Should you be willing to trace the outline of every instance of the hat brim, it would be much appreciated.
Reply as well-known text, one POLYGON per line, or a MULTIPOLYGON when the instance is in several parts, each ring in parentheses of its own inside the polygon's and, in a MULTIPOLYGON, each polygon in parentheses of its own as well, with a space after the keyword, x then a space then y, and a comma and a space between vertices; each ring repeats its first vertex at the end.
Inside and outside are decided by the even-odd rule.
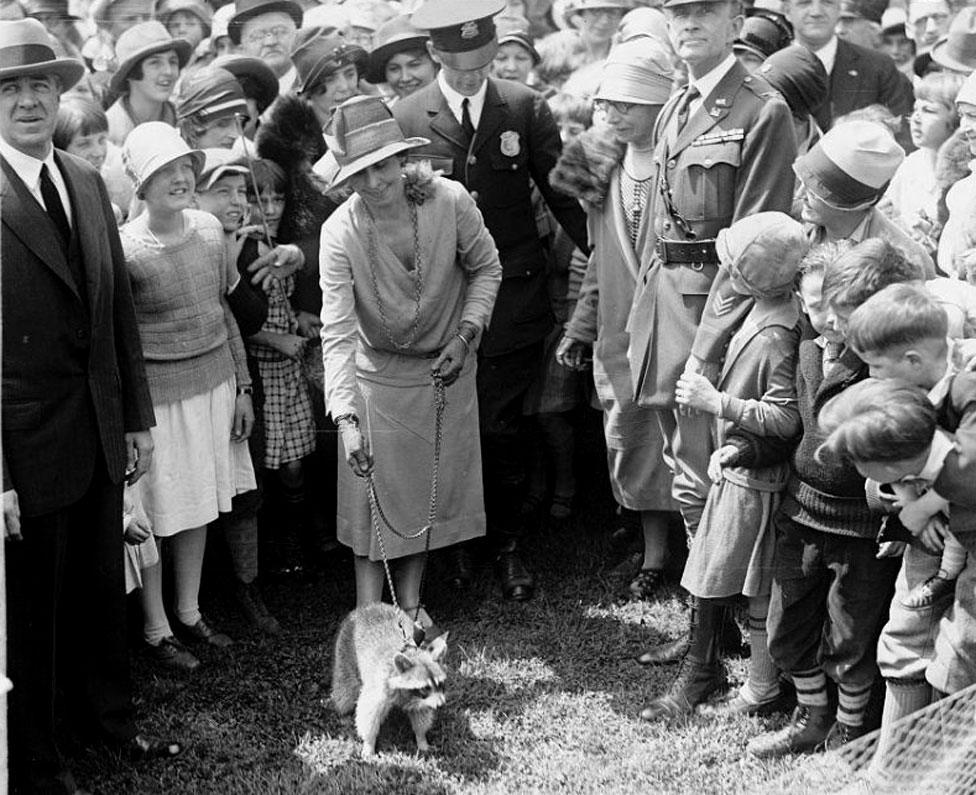
POLYGON ((217 166, 209 173, 199 172, 197 180, 197 189, 210 190, 219 179, 228 174, 237 174, 247 177, 249 172, 247 167, 239 164, 225 164, 217 166))
POLYGON ((816 152, 811 157, 812 150, 794 161, 793 168, 795 174, 805 188, 809 190, 819 199, 831 207, 840 210, 853 212, 869 208, 878 202, 883 194, 887 184, 881 189, 875 192, 874 196, 854 203, 839 196, 822 178, 814 161, 818 156, 824 159, 822 153, 816 152))
POLYGON ((175 51, 177 55, 179 68, 181 70, 186 66, 194 49, 188 40, 180 38, 169 41, 161 41, 138 51, 121 63, 117 71, 113 74, 109 84, 110 91, 119 95, 127 93, 127 82, 130 74, 141 61, 153 55, 171 50, 175 51))
POLYGON ((206 156, 202 150, 196 149, 192 149, 186 152, 181 152, 172 156, 157 164, 151 172, 141 179, 139 183, 136 187, 137 192, 141 191, 155 175, 164 168, 182 157, 189 155, 191 158, 194 174, 195 182, 199 181, 201 175, 205 166, 206 156))
POLYGON ((538 66, 541 62, 541 56, 528 39, 522 35, 514 34, 509 34, 498 37, 498 45, 509 43, 515 43, 521 46, 528 51, 533 61, 533 66, 538 66))
POLYGON ((976 71, 976 59, 971 63, 968 64, 956 59, 947 53, 948 39, 942 39, 933 46, 929 53, 933 61, 943 67, 966 74, 976 71))
POLYGON ((493 61, 498 49, 498 41, 494 39, 476 49, 463 52, 449 52, 437 49, 437 55, 442 64, 450 68, 467 71, 481 69, 487 66, 493 61))
POLYGON ((412 34, 389 41, 373 49, 368 55, 368 67, 364 78, 374 84, 386 82, 385 70, 387 64, 391 58, 400 53, 415 50, 421 50, 427 56, 426 44, 430 37, 425 34, 412 34))
POLYGON ((259 95, 256 99, 260 113, 272 104, 277 97, 280 89, 278 79, 266 64, 259 59, 248 56, 231 55, 226 62, 222 62, 223 55, 213 61, 212 65, 224 69, 229 72, 239 81, 244 78, 249 78, 259 90, 259 95))
POLYGON ((318 160, 313 167, 313 171, 320 176, 325 177, 330 183, 330 189, 340 186, 352 176, 387 158, 402 152, 428 145, 431 141, 425 138, 417 137, 411 137, 398 142, 393 142, 365 155, 342 167, 333 175, 329 174, 328 162, 336 162, 334 156, 328 153, 318 160))
POLYGON ((288 14, 293 20, 297 29, 302 26, 303 12, 299 4, 290 0, 276 0, 276 1, 260 5, 234 15, 228 22, 227 33, 235 45, 241 45, 241 33, 243 25, 247 20, 266 13, 281 12, 288 14))
POLYGON ((0 68, 0 80, 22 76, 43 75, 56 75, 61 83, 62 93, 68 90, 78 83, 86 72, 86 67, 81 62, 71 58, 60 58, 49 61, 26 65, 0 68))
POLYGON ((765 61, 769 55, 763 52, 753 45, 740 41, 736 41, 733 45, 733 52, 747 52, 757 57, 761 61, 765 61))

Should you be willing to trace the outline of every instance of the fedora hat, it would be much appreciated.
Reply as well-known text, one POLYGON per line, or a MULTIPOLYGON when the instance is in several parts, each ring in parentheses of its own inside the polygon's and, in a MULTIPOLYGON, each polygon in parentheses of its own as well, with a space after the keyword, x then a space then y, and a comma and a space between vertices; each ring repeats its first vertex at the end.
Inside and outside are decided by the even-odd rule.
POLYGON ((968 74, 976 70, 976 7, 963 7, 955 16, 946 35, 936 42, 931 51, 932 60, 944 68, 968 74))
POLYGON ((116 44, 116 54, 119 64, 117 71, 112 75, 109 86, 110 90, 118 94, 126 93, 128 77, 141 61, 150 56, 172 50, 176 53, 180 70, 186 66, 192 52, 192 45, 183 38, 173 39, 161 22, 153 20, 137 24, 122 33, 116 44))
POLYGON ((30 18, 14 21, 0 21, 0 80, 31 75, 56 75, 61 83, 62 92, 72 87, 81 79, 85 72, 85 67, 80 61, 70 58, 58 58, 53 47, 53 40, 42 23, 35 19, 30 18))
POLYGON ((234 75, 243 90, 245 97, 256 99, 258 112, 261 113, 274 102, 279 92, 279 84, 278 79, 268 65, 259 58, 237 54, 227 54, 218 57, 211 62, 211 66, 224 69, 234 75))
POLYGON ((410 14, 403 14, 386 22, 376 31, 374 47, 369 54, 369 66, 365 78, 373 84, 386 82, 385 68, 392 57, 403 52, 420 49, 426 53, 426 43, 430 37, 426 32, 415 27, 411 22, 410 14))
POLYGON ((437 51, 439 59, 450 68, 465 70, 481 69, 491 63, 497 53, 498 45, 493 17, 502 12, 506 6, 506 0, 427 0, 412 14, 411 21, 415 27, 430 31, 431 47, 437 51))
POLYGON ((356 66, 359 76, 364 78, 368 62, 368 56, 366 50, 358 45, 351 43, 340 34, 324 35, 324 28, 305 28, 301 32, 291 53, 291 60, 295 67, 297 75, 294 85, 295 92, 299 94, 309 93, 327 77, 349 64, 356 66))
POLYGON ((175 128, 165 122, 151 121, 136 126, 125 139, 122 149, 122 158, 125 171, 134 184, 136 194, 139 195, 150 178, 161 169, 183 156, 190 156, 195 175, 198 179, 205 163, 205 156, 203 150, 191 149, 175 128))
POLYGON ((292 18, 297 28, 301 28, 303 14, 301 6, 292 0, 238 0, 235 4, 235 12, 228 22, 228 34, 235 45, 240 45, 242 28, 245 22, 262 14, 278 12, 286 14, 292 18))
POLYGON ((331 179, 331 187, 335 188, 352 176, 389 157, 408 150, 429 144, 429 139, 418 137, 406 138, 387 105, 378 96, 358 96, 343 102, 335 111, 323 131, 330 151, 315 166, 316 173, 323 173, 323 168, 328 172, 327 160, 334 160, 338 170, 331 179))

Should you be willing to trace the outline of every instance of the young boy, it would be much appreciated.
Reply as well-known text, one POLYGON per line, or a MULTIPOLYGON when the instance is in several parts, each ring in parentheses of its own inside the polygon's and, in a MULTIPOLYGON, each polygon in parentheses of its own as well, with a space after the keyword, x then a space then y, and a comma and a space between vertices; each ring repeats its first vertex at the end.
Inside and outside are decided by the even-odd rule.
MULTIPOLYGON (((798 704, 790 724, 784 729, 757 737, 748 744, 748 752, 763 759, 817 749, 832 735, 829 746, 841 745, 863 733, 864 712, 876 674, 875 657, 877 635, 889 603, 898 562, 877 558, 875 540, 881 520, 869 510, 864 494, 864 481, 850 461, 833 454, 814 456, 824 439, 816 419, 823 404, 846 388, 867 377, 867 367, 844 342, 847 319, 855 307, 888 284, 922 279, 922 272, 888 243, 871 237, 825 264, 819 296, 816 291, 817 274, 801 276, 801 289, 806 307, 817 306, 809 315, 814 332, 801 341, 796 383, 802 430, 793 459, 793 471, 775 520, 778 532, 768 624, 770 654, 780 669, 793 676, 798 704), (828 707, 827 676, 838 684, 837 720, 828 707)), ((808 258, 823 257, 815 249, 808 258)))
POLYGON ((914 544, 906 551, 889 622, 879 642, 879 665, 889 684, 883 726, 927 704, 931 698, 930 684, 940 691, 954 692, 962 681, 976 681, 976 637, 957 630, 967 625, 965 614, 972 600, 965 590, 962 573, 973 564, 967 562, 967 552, 976 549, 976 511, 971 489, 976 481, 976 372, 954 372, 945 311, 926 289, 918 285, 893 285, 875 295, 850 316, 849 340, 876 378, 900 379, 926 391, 936 410, 940 429, 956 434, 957 447, 948 451, 942 469, 928 491, 915 499, 901 499, 898 519, 931 552, 941 552, 941 556, 927 555, 914 544), (942 656, 933 651, 934 628, 954 591, 958 595, 952 621, 956 626, 937 647, 942 648, 942 656), (950 536, 931 517, 948 507, 950 536))

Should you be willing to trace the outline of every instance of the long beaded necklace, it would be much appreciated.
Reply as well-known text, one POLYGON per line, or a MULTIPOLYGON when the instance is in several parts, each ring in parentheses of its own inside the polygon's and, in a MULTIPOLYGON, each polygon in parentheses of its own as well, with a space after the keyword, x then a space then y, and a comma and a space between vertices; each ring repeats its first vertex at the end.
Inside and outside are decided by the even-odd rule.
MULTIPOLYGON (((626 160, 621 164, 619 185, 620 199, 632 245, 636 251, 639 230, 646 207, 650 186, 650 182, 654 176, 653 170, 646 178, 640 179, 627 172, 626 160)), ((635 155, 642 150, 631 150, 628 154, 635 155)), ((632 166, 639 167, 643 164, 635 161, 632 166)))
POLYGON ((386 313, 385 307, 380 295, 376 272, 378 262, 376 236, 376 221, 367 203, 362 201, 362 206, 369 220, 368 247, 370 282, 382 326, 391 346, 397 350, 406 350, 412 348, 418 336, 421 319, 421 303, 423 288, 423 275, 417 207, 413 201, 407 201, 410 210, 414 241, 415 301, 414 317, 405 341, 401 342, 395 338, 386 313))

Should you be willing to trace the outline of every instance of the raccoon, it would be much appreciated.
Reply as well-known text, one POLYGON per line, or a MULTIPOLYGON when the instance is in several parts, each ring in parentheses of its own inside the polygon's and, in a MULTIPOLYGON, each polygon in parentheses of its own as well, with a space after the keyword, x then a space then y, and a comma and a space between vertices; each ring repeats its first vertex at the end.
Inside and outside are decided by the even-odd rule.
POLYGON ((446 633, 419 647, 405 642, 401 626, 411 635, 413 624, 406 615, 390 604, 376 603, 356 608, 343 621, 336 636, 331 695, 333 706, 340 715, 355 711, 356 730, 361 740, 363 757, 373 756, 380 727, 392 707, 397 706, 407 714, 414 732, 419 753, 430 751, 426 735, 433 723, 435 710, 445 703, 444 691, 445 672, 439 663, 446 651, 446 633))

